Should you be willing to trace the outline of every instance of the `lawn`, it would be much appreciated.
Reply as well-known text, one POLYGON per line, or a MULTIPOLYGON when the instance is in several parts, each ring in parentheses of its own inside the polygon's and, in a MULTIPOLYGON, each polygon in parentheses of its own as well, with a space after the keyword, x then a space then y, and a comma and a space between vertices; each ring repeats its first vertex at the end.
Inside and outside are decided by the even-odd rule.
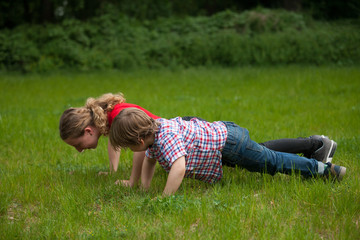
POLYGON ((144 70, 124 72, 113 71, 86 73, 66 72, 26 75, 0 72, 0 239, 238 239, 360 239, 360 71, 358 67, 318 67, 290 66, 286 67, 248 67, 232 69, 210 68, 179 70, 144 70), (341 183, 333 183, 320 178, 304 179, 299 176, 289 176, 278 174, 273 177, 265 174, 253 173, 240 169, 224 168, 224 177, 218 184, 211 185, 186 178, 175 196, 162 199, 161 194, 167 178, 166 172, 157 167, 150 192, 143 192, 138 188, 130 189, 113 184, 118 179, 125 179, 130 177, 132 151, 122 151, 118 173, 110 175, 97 175, 101 171, 108 171, 107 139, 102 136, 97 149, 80 153, 60 140, 57 124, 63 111, 70 106, 77 107, 83 105, 88 97, 96 97, 108 92, 124 92, 128 102, 138 104, 158 115, 166 118, 190 115, 202 117, 210 121, 221 120, 233 121, 249 130, 251 138, 258 142, 280 138, 306 137, 316 134, 324 134, 335 140, 339 144, 332 162, 347 167, 347 174, 341 183))

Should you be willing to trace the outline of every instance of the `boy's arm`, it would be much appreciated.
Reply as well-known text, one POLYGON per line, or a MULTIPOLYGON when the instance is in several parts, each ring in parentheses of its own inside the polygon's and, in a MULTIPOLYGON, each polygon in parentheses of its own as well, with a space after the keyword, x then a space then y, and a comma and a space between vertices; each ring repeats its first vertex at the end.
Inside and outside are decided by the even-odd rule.
POLYGON ((120 155, 121 151, 116 151, 112 146, 109 138, 108 143, 108 152, 110 168, 110 173, 115 172, 117 171, 119 162, 120 155))
POLYGON ((142 188, 147 190, 150 186, 154 173, 156 164, 156 160, 155 159, 151 159, 145 156, 142 167, 141 176, 141 182, 142 188))
POLYGON ((178 189, 181 184, 184 177, 186 168, 185 167, 185 156, 181 156, 183 157, 178 158, 173 164, 170 170, 165 188, 163 192, 163 195, 167 195, 166 196, 174 194, 178 189))

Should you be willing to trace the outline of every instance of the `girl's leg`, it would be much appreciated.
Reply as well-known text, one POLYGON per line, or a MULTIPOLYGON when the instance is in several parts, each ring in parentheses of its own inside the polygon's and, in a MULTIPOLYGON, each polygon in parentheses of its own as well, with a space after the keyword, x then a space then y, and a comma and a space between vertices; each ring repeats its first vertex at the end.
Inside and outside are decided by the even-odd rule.
POLYGON ((317 160, 325 163, 327 162, 331 162, 337 146, 336 142, 324 136, 315 135, 307 138, 303 138, 291 139, 290 138, 284 139, 273 140, 262 143, 259 143, 269 149, 276 151, 290 153, 302 153, 305 157, 309 158, 313 158, 317 160))
POLYGON ((189 121, 193 118, 195 118, 202 121, 206 121, 206 120, 199 117, 191 116, 186 116, 182 117, 182 120, 187 121, 189 121))
POLYGON ((317 139, 309 138, 286 138, 282 139, 272 140, 262 143, 258 143, 272 150, 281 152, 292 153, 303 153, 305 157, 310 157, 312 153, 316 151, 318 148, 322 146, 322 144, 321 140, 317 139))

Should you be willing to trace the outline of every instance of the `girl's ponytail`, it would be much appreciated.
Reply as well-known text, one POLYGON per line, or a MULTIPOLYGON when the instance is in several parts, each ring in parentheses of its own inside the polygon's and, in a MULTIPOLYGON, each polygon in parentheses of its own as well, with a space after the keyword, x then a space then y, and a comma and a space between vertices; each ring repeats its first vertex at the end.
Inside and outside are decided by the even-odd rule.
POLYGON ((59 127, 61 139, 65 140, 69 138, 76 138, 82 136, 86 127, 89 126, 94 126, 99 130, 102 135, 108 135, 109 129, 107 115, 108 112, 112 111, 115 105, 125 102, 125 99, 122 93, 116 94, 107 93, 103 95, 98 98, 88 98, 84 107, 78 108, 70 108, 64 111, 63 115, 61 117, 59 127))
POLYGON ((89 109, 90 113, 91 113, 92 121, 95 126, 100 132, 103 135, 107 135, 108 133, 108 126, 107 115, 104 109, 97 103, 96 99, 92 98, 88 98, 85 105, 86 108, 89 109))
POLYGON ((109 127, 107 115, 108 112, 111 112, 115 105, 118 104, 122 103, 126 101, 122 93, 115 94, 109 93, 107 93, 95 99, 93 98, 88 98, 86 102, 86 108, 90 109, 92 113, 92 117, 94 125, 98 128, 101 134, 106 136, 109 132, 109 127))

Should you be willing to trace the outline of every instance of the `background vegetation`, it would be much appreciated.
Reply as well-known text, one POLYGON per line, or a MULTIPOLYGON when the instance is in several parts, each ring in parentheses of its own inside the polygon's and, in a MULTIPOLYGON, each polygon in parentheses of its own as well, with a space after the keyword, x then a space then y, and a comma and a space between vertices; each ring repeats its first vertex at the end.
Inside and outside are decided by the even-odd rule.
POLYGON ((128 72, 112 71, 89 73, 64 72, 56 74, 0 74, 0 239, 225 239, 358 239, 360 232, 360 136, 360 72, 358 67, 251 67, 231 69, 220 68, 173 70, 141 70, 128 72), (337 141, 338 147, 333 162, 347 167, 347 175, 341 183, 332 183, 317 178, 305 180, 298 176, 287 176, 279 174, 273 177, 249 172, 239 169, 225 168, 223 181, 213 186, 190 179, 185 180, 176 196, 169 198, 159 198, 165 184, 167 175, 161 168, 157 168, 150 192, 144 193, 137 188, 129 189, 114 185, 115 180, 128 178, 130 174, 132 152, 123 150, 118 173, 110 176, 99 176, 98 172, 108 170, 106 138, 101 138, 98 148, 81 154, 61 141, 57 130, 59 118, 63 111, 70 106, 82 106, 88 97, 116 91, 125 92, 128 102, 136 103, 163 117, 194 115, 210 120, 229 120, 249 129, 252 139, 259 142, 277 138, 307 136, 315 134, 325 134, 337 141))
POLYGON ((62 69, 93 70, 115 69, 126 70, 137 68, 181 68, 195 66, 229 66, 299 64, 328 64, 345 65, 358 64, 360 60, 360 24, 359 20, 360 4, 356 1, 274 1, 270 4, 265 1, 164 1, 160 0, 136 1, 97 1, 63 1, 53 0, 22 1, 3 1, 0 6, 0 70, 31 72, 42 72, 62 69))

